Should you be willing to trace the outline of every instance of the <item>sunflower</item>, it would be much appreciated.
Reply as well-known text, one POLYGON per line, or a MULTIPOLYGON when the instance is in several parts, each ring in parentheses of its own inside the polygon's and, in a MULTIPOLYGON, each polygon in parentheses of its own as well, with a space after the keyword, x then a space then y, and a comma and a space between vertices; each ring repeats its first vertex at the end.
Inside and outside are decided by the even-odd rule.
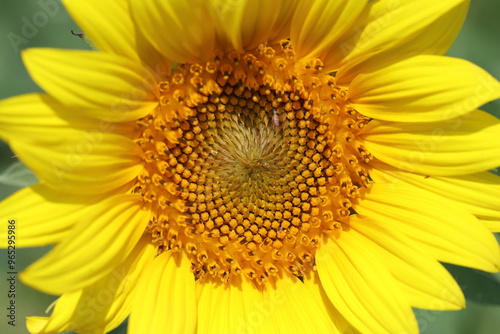
POLYGON ((51 251, 20 274, 24 283, 59 297, 49 317, 28 317, 27 324, 30 333, 78 332, 83 333, 107 333, 129 316, 129 333, 418 333, 418 327, 412 309, 455 310, 465 306, 462 291, 440 261, 496 273, 500 267, 500 251, 492 232, 500 231, 500 178, 487 171, 500 166, 500 120, 476 108, 500 96, 500 83, 478 67, 466 61, 442 56, 456 37, 466 14, 469 0, 366 1, 162 0, 68 1, 62 2, 99 51, 29 49, 22 54, 29 73, 45 92, 10 98, 0 102, 0 134, 24 163, 34 171, 41 182, 11 196, 0 204, 2 214, 17 218, 19 247, 55 244, 51 251))

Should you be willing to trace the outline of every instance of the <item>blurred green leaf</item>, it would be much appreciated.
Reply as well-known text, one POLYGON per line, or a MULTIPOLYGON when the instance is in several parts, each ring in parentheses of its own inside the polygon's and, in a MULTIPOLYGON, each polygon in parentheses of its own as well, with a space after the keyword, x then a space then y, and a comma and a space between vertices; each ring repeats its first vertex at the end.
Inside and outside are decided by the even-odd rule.
POLYGON ((32 185, 38 182, 36 177, 21 161, 16 161, 5 169, 3 173, 0 174, 0 184, 21 188, 32 185))
POLYGON ((500 305, 500 278, 499 274, 493 274, 474 269, 457 266, 448 264, 444 264, 448 271, 450 272, 461 287, 467 300, 473 301, 477 303, 492 305, 500 305))
POLYGON ((128 323, 128 319, 122 323, 122 324, 108 334, 127 334, 128 323))

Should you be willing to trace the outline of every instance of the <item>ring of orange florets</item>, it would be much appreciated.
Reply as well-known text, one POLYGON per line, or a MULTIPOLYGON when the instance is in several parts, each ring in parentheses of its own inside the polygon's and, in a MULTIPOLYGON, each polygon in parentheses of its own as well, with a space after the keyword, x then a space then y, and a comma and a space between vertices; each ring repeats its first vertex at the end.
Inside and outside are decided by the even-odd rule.
POLYGON ((154 215, 147 228, 159 250, 184 251, 190 259, 195 277, 202 278, 208 274, 225 282, 235 275, 242 274, 260 284, 283 271, 300 277, 314 267, 314 256, 323 233, 342 229, 360 189, 369 185, 369 178, 365 165, 371 158, 357 137, 369 120, 350 108, 345 100, 345 91, 335 86, 335 78, 321 73, 321 62, 296 63, 289 41, 272 46, 262 46, 248 53, 217 54, 212 62, 178 65, 169 78, 158 85, 159 107, 150 115, 137 122, 141 134, 136 141, 144 153, 144 171, 138 176, 134 192, 139 193, 150 206, 154 215))

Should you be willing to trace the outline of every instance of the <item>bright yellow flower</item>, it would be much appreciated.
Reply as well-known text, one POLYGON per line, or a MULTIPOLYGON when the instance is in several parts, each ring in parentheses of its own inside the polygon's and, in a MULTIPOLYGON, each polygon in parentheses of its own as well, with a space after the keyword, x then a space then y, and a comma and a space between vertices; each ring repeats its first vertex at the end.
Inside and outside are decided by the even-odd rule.
POLYGON ((17 218, 20 247, 56 244, 49 253, 21 274, 24 282, 47 293, 61 295, 49 317, 29 317, 27 326, 32 333, 64 332, 99 333, 111 331, 130 315, 129 333, 415 333, 419 331, 411 307, 451 311, 465 306, 461 290, 439 261, 495 272, 500 268, 500 252, 492 231, 500 231, 500 178, 486 171, 500 166, 500 120, 476 108, 500 96, 500 84, 486 72, 466 61, 442 56, 457 35, 468 8, 468 0, 365 1, 168 0, 66 0, 65 6, 100 51, 30 49, 22 54, 30 75, 47 92, 11 98, 0 103, 0 136, 8 142, 20 159, 36 173, 41 183, 18 192, 0 204, 2 216, 17 218))

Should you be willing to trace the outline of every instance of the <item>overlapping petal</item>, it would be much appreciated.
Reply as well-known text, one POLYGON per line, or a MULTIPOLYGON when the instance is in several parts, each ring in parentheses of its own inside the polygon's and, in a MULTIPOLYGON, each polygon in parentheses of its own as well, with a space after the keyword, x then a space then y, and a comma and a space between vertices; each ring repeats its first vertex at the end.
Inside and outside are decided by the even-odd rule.
POLYGON ((380 69, 390 64, 418 54, 433 54, 440 55, 445 53, 451 45, 458 34, 466 15, 470 0, 451 0, 438 2, 431 0, 418 0, 402 1, 382 0, 380 1, 372 1, 368 4, 371 8, 367 16, 361 16, 359 20, 349 32, 331 48, 324 58, 325 68, 330 71, 338 70, 337 78, 339 84, 347 84, 358 74, 380 69))
POLYGON ((71 119, 66 118, 58 112, 66 110, 53 98, 44 94, 35 93, 31 94, 16 96, 0 101, 0 137, 6 141, 16 140, 44 142, 48 141, 50 142, 59 141, 63 138, 69 138, 74 134, 73 125, 89 129, 98 127, 98 122, 94 120, 77 116, 76 112, 67 114, 71 119), (57 130, 58 136, 50 135, 55 133, 57 130))
POLYGON ((411 309, 409 300, 405 297, 395 278, 388 272, 379 256, 380 250, 364 236, 352 228, 351 230, 342 232, 339 237, 326 237, 318 250, 316 261, 321 282, 330 300, 337 310, 361 333, 418 333, 417 324, 411 309))
POLYGON ((84 32, 96 46, 100 50, 118 55, 125 56, 131 59, 138 59, 134 33, 135 28, 131 18, 129 9, 126 1, 103 1, 95 0, 81 1, 63 0, 63 3, 68 11, 84 31, 84 32))
POLYGON ((262 291, 246 280, 228 285, 205 281, 197 283, 200 290, 198 300, 198 333, 228 333, 239 332, 268 333, 286 333, 297 334, 309 331, 316 333, 337 333, 332 320, 313 290, 305 287, 298 279, 284 276, 262 291), (217 304, 217 308, 212 307, 217 304))
POLYGON ((25 283, 47 293, 60 294, 90 286, 106 276, 124 260, 128 257, 141 237, 150 217, 150 212, 142 209, 139 195, 118 195, 105 200, 97 206, 77 223, 69 234, 46 255, 40 260, 28 267, 20 276, 25 283))
POLYGON ((430 123, 393 123, 377 121, 371 121, 364 136, 366 148, 378 159, 396 168, 425 175, 448 176, 471 174, 495 168, 500 165, 500 120, 485 112, 478 110, 469 114, 446 121, 430 123))
POLYGON ((34 93, 8 98, 0 102, 0 137, 8 142, 15 141, 34 142, 38 144, 54 145, 66 141, 71 141, 75 136, 75 131, 88 132, 117 133, 125 135, 129 135, 133 130, 133 126, 125 123, 116 123, 99 118, 106 114, 103 110, 72 108, 63 105, 49 95, 38 93, 34 93))
POLYGON ((173 333, 195 333, 197 324, 196 299, 196 293, 195 282, 190 269, 191 264, 188 259, 181 254, 169 251, 159 254, 144 273, 134 294, 134 298, 129 325, 129 333, 134 334, 148 333, 152 334, 173 333))
POLYGON ((379 174, 384 174, 384 179, 388 182, 395 183, 403 181, 411 184, 457 202, 465 209, 477 217, 486 220, 500 220, 500 176, 488 172, 450 177, 429 177, 400 170, 385 164, 377 163, 376 166, 379 174))
POLYGON ((380 250, 378 256, 387 269, 394 277, 400 286, 411 306, 424 309, 445 310, 455 310, 465 307, 465 299, 459 286, 445 268, 433 258, 416 248, 408 237, 396 232, 393 226, 388 226, 385 220, 378 218, 380 221, 374 222, 377 218, 353 216, 350 221, 349 225, 376 245, 380 250))
POLYGON ((479 219, 482 224, 489 230, 492 232, 496 232, 499 233, 500 231, 500 220, 483 219, 479 219))
POLYGON ((486 103, 500 97, 500 83, 485 71, 470 62, 461 59, 428 55, 423 55, 410 58, 374 72, 358 75, 349 86, 348 96, 355 109, 364 115, 374 119, 398 122, 430 122, 447 120, 461 116, 474 110, 486 103))
POLYGON ((371 174, 375 182, 370 192, 355 209, 362 216, 369 217, 373 222, 385 227, 389 226, 395 232, 407 236, 416 247, 429 256, 439 261, 494 272, 500 270, 500 251, 495 237, 471 214, 458 203, 414 186, 401 182, 386 182, 382 173, 374 169, 371 174))
POLYGON ((219 38, 221 43, 226 45, 239 52, 252 49, 280 35, 289 29, 285 24, 289 19, 290 12, 287 15, 286 11, 292 10, 297 1, 287 1, 279 0, 275 1, 257 0, 239 0, 229 1, 211 0, 210 5, 211 15, 215 22, 218 29, 219 38))
POLYGON ((352 334, 357 333, 353 327, 347 321, 333 305, 327 295, 323 286, 321 282, 317 271, 315 271, 305 276, 303 279, 304 286, 308 289, 313 297, 315 297, 322 306, 327 312, 330 319, 332 320, 335 327, 335 331, 344 334, 352 334))
POLYGON ((110 192, 120 187, 134 178, 142 168, 139 163, 141 153, 129 136, 133 128, 126 123, 114 123, 87 117, 82 110, 65 107, 46 94, 29 94, 24 96, 14 97, 0 102, 1 136, 11 143, 11 147, 18 154, 20 159, 28 165, 42 181, 46 181, 48 187, 73 194, 95 194, 110 192))
POLYGON ((143 168, 140 163, 140 153, 137 146, 128 138, 113 134, 96 132, 84 132, 75 130, 72 140, 65 142, 58 142, 41 147, 36 143, 18 141, 11 143, 11 148, 19 157, 36 175, 42 181, 50 188, 71 194, 94 194, 113 193, 136 177, 143 168))
MULTIPOLYGON (((0 202, 0 211, 6 219, 15 221, 16 230, 15 237, 16 235, 15 243, 17 247, 30 247, 41 246, 54 243, 59 242, 68 235, 74 225, 88 213, 92 208, 92 204, 99 200, 99 197, 93 196, 69 195, 52 189, 43 184, 37 184, 20 190, 6 199, 0 202)), ((8 239, 7 238, 8 229, 5 226, 0 232, 1 247, 6 248, 8 239)))
POLYGON ((276 282, 276 292, 271 289, 264 294, 267 299, 270 294, 278 293, 283 297, 275 312, 275 318, 270 317, 269 322, 272 333, 280 333, 282 332, 294 334, 298 334, 310 331, 314 333, 324 333, 324 334, 340 332, 330 315, 323 303, 320 299, 316 291, 307 287, 294 277, 284 276, 276 282))
POLYGON ((297 5, 302 1, 298 0, 287 0, 284 4, 281 9, 278 17, 275 22, 271 33, 269 37, 269 43, 278 42, 281 40, 289 38, 291 31, 291 23, 294 15, 296 11, 297 5))
POLYGON ((244 279, 243 281, 233 282, 227 285, 223 285, 209 280, 197 281, 198 299, 198 328, 197 333, 214 333, 225 332, 229 333, 239 331, 266 332, 271 332, 269 325, 265 320, 267 316, 276 310, 278 297, 282 296, 277 290, 274 294, 265 299, 262 292, 244 279), (213 307, 217 304, 217 308, 213 307))
POLYGON ((136 287, 137 282, 144 270, 153 259, 156 250, 147 238, 143 237, 137 244, 129 256, 111 272, 93 285, 82 289, 63 294, 57 301, 50 317, 27 317, 27 328, 32 333, 40 334, 70 331, 81 333, 106 333, 117 327, 129 314, 131 307, 132 292, 136 287))
POLYGON ((41 49, 29 49, 23 53, 23 60, 33 80, 37 83, 48 93, 63 104, 72 107, 77 107, 87 109, 101 109, 104 120, 111 120, 121 122, 138 119, 149 113, 158 105, 151 91, 155 84, 155 80, 151 74, 138 64, 125 58, 100 52, 73 50, 41 49))
POLYGON ((108 1, 94 0, 79 1, 69 0, 62 0, 65 7, 87 36, 100 51, 110 53, 128 58, 138 63, 142 62, 148 67, 154 70, 160 70, 168 66, 167 61, 150 45, 145 40, 132 18, 129 4, 127 0, 108 1))
POLYGON ((147 39, 150 44, 154 46, 156 50, 170 60, 176 62, 182 63, 204 59, 213 54, 215 43, 215 29, 212 23, 208 18, 207 2, 203 0, 179 1, 144 0, 130 0, 130 5, 133 15, 138 27, 147 39))
POLYGON ((350 29, 367 4, 367 0, 332 1, 328 0, 315 0, 313 1, 301 1, 296 10, 291 26, 291 31, 290 38, 292 42, 298 58, 304 59, 317 57, 324 53, 325 49, 329 48, 345 33, 350 29))

